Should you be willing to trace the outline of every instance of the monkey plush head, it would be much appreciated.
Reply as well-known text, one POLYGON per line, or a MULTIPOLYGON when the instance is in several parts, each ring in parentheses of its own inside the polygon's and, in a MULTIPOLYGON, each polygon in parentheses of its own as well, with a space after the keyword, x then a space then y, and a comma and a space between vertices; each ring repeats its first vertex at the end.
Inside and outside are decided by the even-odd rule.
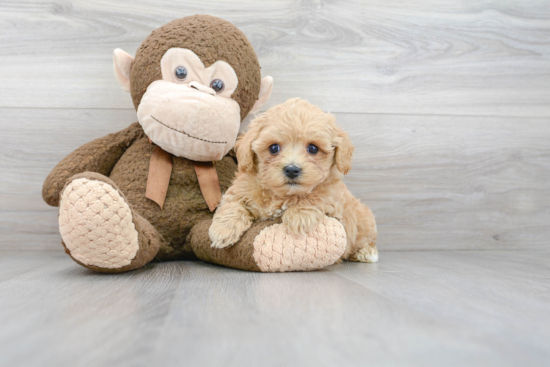
POLYGON ((138 120, 147 136, 156 144, 173 155, 197 161, 216 161, 222 159, 235 144, 241 121, 250 113, 256 113, 269 100, 274 80, 269 76, 261 79, 260 68, 255 52, 245 35, 232 24, 219 18, 205 15, 196 15, 172 21, 156 30, 142 42, 134 57, 119 49, 114 50, 114 66, 116 79, 125 91, 130 92, 137 112, 138 120))

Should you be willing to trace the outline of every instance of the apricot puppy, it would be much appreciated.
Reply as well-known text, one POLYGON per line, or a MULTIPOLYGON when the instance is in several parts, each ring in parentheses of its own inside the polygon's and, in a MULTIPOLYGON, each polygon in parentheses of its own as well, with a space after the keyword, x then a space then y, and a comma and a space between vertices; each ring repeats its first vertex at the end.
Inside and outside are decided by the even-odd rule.
POLYGON ((282 216, 282 221, 295 235, 304 235, 317 226, 325 215, 339 219, 344 226, 347 237, 347 247, 341 259, 364 262, 378 262, 378 254, 376 246, 377 231, 374 217, 370 209, 351 194, 342 181, 343 176, 350 170, 354 148, 347 133, 343 132, 335 123, 335 117, 304 100, 296 98, 274 107, 251 122, 246 133, 237 142, 238 173, 235 180, 224 196, 215 214, 209 232, 213 247, 224 248, 236 243, 254 221, 282 216))

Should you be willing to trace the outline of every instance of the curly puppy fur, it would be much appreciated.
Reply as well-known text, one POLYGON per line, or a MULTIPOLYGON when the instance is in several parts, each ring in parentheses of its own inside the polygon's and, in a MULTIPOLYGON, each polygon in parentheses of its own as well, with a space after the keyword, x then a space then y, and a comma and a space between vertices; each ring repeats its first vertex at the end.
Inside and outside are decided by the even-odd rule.
POLYGON ((209 233, 213 247, 222 248, 230 246, 236 242, 254 221, 282 216, 283 223, 295 234, 302 235, 316 227, 325 214, 341 221, 347 233, 347 248, 341 259, 364 262, 378 262, 376 223, 372 211, 351 194, 342 181, 343 176, 350 171, 354 148, 348 135, 335 124, 335 117, 304 100, 296 98, 270 109, 250 123, 248 130, 237 142, 238 173, 234 182, 224 195, 215 215, 209 233), (290 166, 298 167, 299 176, 289 178, 284 169, 290 166), (269 148, 276 143, 280 150, 275 154, 269 148), (310 145, 318 146, 318 151, 312 155, 310 145))

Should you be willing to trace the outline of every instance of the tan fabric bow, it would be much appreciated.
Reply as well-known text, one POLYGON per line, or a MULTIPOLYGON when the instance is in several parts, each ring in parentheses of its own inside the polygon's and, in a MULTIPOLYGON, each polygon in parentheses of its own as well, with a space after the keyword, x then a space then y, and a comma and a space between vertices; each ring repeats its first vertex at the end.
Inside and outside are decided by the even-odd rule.
MULTIPOLYGON (((157 146, 151 156, 146 191, 146 197, 155 202, 162 208, 164 204, 169 185, 173 162, 173 156, 161 148, 157 146)), ((217 172, 212 162, 198 162, 192 161, 202 194, 209 208, 212 213, 220 202, 222 195, 217 172)))

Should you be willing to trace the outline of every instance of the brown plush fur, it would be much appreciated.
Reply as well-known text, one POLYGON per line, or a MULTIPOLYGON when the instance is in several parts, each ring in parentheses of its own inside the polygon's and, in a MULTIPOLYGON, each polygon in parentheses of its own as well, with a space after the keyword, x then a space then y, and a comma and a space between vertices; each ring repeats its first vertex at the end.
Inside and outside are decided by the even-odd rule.
POLYGON ((252 244, 259 233, 267 227, 280 222, 280 220, 268 220, 255 223, 241 238, 236 244, 226 249, 219 249, 210 247, 212 243, 208 234, 209 227, 211 226, 212 220, 208 220, 200 223, 193 227, 188 238, 188 243, 190 243, 196 256, 201 260, 238 269, 250 271, 261 271, 254 259, 253 254, 255 250, 252 244))
POLYGON ((283 104, 272 108, 251 123, 247 132, 237 143, 237 153, 239 169, 236 179, 225 195, 215 215, 209 232, 214 247, 223 248, 235 243, 250 226, 254 220, 262 220, 282 215, 282 221, 294 233, 303 235, 315 227, 325 215, 337 218, 343 223, 347 237, 347 249, 341 258, 366 262, 375 262, 378 258, 376 243, 377 232, 374 217, 371 211, 350 193, 341 179, 351 168, 352 155, 354 148, 347 134, 336 126, 334 116, 301 99, 291 99, 283 104), (292 181, 284 175, 283 169, 290 164, 298 166, 303 173, 292 181), (282 150, 277 154, 271 154, 268 149, 273 144, 279 144, 282 150), (316 155, 308 153, 307 148, 310 143, 320 148, 316 155))
POLYGON ((151 35, 145 39, 137 51, 131 72, 131 93, 136 110, 147 88, 153 81, 162 79, 160 64, 160 60, 167 50, 174 47, 185 48, 189 49, 199 56, 207 68, 216 61, 221 60, 230 64, 236 72, 239 82, 237 88, 231 97, 241 106, 241 118, 246 117, 258 98, 261 78, 260 67, 256 54, 246 36, 234 25, 222 19, 206 15, 195 15, 173 21, 153 31, 151 35))
MULTIPOLYGON (((160 249, 156 257, 161 260, 171 260, 194 257, 190 246, 185 246, 187 236, 194 225, 213 216, 212 215, 202 195, 192 163, 185 158, 173 157, 173 166, 170 182, 163 209, 145 196, 150 156, 156 145, 150 143, 137 122, 126 129, 95 140, 82 146, 63 159, 50 173, 43 186, 43 197, 48 204, 58 206, 61 191, 74 175, 85 172, 88 178, 96 179, 94 172, 110 178, 134 211, 149 222, 163 238, 160 244, 160 249)), ((227 156, 215 163, 223 193, 228 188, 234 177, 237 166, 233 158, 227 156)))
POLYGON ((145 137, 143 130, 137 122, 125 129, 116 133, 110 134, 102 138, 97 139, 82 146, 63 159, 50 173, 45 180, 42 191, 43 200, 49 205, 54 206, 59 206, 60 193, 71 176, 87 171, 96 172, 108 176, 117 162, 131 144, 135 141, 145 137))
MULTIPOLYGON (((155 252, 158 260, 171 260, 196 257, 186 239, 192 227, 196 224, 212 217, 200 190, 192 162, 185 158, 174 157, 169 186, 163 209, 145 196, 150 158, 156 145, 149 142, 138 122, 125 129, 85 144, 70 154, 55 167, 45 180, 42 195, 47 204, 58 206, 62 190, 74 175, 81 174, 88 178, 111 183, 123 196, 134 212, 134 223, 139 234, 140 249, 131 265, 122 269, 106 270, 87 266, 95 271, 120 272, 141 266, 151 259, 151 251, 155 252), (154 238, 155 245, 148 246, 150 238, 154 238)), ((218 60, 226 61, 233 67, 240 81, 232 97, 240 105, 242 119, 246 116, 258 98, 261 83, 260 68, 256 55, 246 36, 232 24, 219 18, 205 15, 197 15, 173 21, 154 31, 144 41, 137 51, 132 67, 130 78, 132 99, 137 110, 144 92, 153 81, 162 79, 160 61, 166 51, 174 47, 187 48, 196 53, 207 67, 218 60)), ((215 163, 222 192, 228 188, 237 168, 234 158, 227 156, 215 163)))
MULTIPOLYGON (((167 246, 162 246, 157 257, 162 260, 179 258, 189 256, 190 248, 184 248, 185 240, 191 229, 195 224, 213 217, 201 193, 196 174, 191 161, 180 157, 173 157, 173 165, 168 190, 163 208, 151 200, 145 197, 150 157, 156 146, 150 143, 146 137, 134 142, 120 159, 111 172, 110 177, 123 191, 128 201, 132 205, 133 209, 151 223, 165 239, 167 246)), ((228 188, 235 174, 236 164, 232 158, 226 156, 221 161, 215 162, 222 192, 228 188)))

